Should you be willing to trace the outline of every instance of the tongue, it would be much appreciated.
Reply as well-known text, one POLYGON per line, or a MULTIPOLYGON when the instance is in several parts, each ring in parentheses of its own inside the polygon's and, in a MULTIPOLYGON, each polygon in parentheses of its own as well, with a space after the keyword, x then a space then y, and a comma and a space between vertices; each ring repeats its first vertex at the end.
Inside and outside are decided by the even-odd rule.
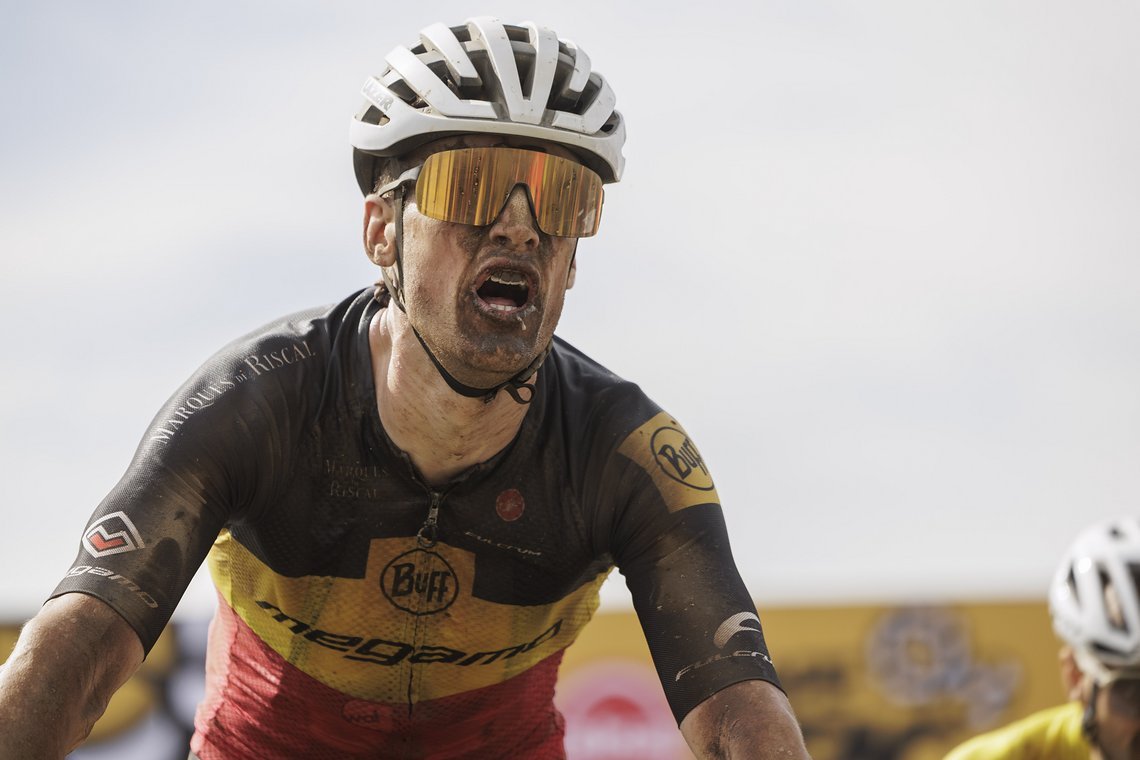
POLYGON ((511 307, 516 307, 516 303, 513 299, 497 296, 489 296, 483 298, 484 301, 493 305, 499 305, 511 307))

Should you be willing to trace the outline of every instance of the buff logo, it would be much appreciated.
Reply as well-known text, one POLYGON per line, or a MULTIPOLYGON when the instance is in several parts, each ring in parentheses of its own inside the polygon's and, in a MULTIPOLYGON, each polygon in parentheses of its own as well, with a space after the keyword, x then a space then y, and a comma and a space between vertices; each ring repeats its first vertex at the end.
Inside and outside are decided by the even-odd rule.
POLYGON ((136 528, 124 512, 119 511, 104 516, 90 525, 85 532, 82 541, 84 549, 93 557, 101 557, 129 552, 146 547, 136 528))
POLYGON ((682 430, 667 426, 656 429, 650 440, 650 448, 659 467, 668 477, 687 486, 698 490, 709 491, 714 490, 714 484, 702 457, 694 444, 682 430))
POLYGON ((380 580, 383 593, 393 605, 402 610, 417 615, 430 615, 448 608, 458 596, 458 582, 455 572, 443 557, 436 552, 420 549, 416 549, 397 556, 385 567, 380 580))

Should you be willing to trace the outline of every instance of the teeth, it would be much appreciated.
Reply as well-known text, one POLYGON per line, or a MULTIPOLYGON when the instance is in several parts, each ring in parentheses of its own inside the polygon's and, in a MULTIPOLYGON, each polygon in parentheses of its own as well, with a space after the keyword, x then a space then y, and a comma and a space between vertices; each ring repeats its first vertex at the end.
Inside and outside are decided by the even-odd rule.
POLYGON ((491 309, 501 311, 513 311, 517 309, 517 307, 510 305, 504 304, 490 303, 486 305, 488 305, 491 309))
POLYGON ((523 274, 516 272, 497 272, 490 275, 488 279, 499 284, 514 286, 525 286, 526 282, 526 278, 523 274))

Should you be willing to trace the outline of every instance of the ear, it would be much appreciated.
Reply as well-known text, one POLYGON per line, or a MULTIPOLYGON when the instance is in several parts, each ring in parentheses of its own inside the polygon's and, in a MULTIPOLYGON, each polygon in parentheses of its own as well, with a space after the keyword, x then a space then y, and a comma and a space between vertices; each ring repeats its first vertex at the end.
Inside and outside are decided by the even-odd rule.
POLYGON ((1068 646, 1063 646, 1060 650, 1058 656, 1063 686, 1070 701, 1083 700, 1082 688, 1083 674, 1076 662, 1072 649, 1068 646))
POLYGON ((395 206, 389 197, 370 194, 365 198, 363 228, 363 241, 366 254, 372 262, 382 267, 392 266, 396 260, 395 223, 395 206))

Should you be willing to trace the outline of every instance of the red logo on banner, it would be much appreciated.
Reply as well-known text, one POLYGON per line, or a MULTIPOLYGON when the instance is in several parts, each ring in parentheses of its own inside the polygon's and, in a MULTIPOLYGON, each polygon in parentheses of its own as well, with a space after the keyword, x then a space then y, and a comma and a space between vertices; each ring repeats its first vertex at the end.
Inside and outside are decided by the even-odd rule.
POLYGON ((673 718, 655 673, 651 667, 628 660, 605 660, 573 671, 560 679, 557 703, 566 720, 566 755, 577 760, 667 760, 691 757, 673 718))

